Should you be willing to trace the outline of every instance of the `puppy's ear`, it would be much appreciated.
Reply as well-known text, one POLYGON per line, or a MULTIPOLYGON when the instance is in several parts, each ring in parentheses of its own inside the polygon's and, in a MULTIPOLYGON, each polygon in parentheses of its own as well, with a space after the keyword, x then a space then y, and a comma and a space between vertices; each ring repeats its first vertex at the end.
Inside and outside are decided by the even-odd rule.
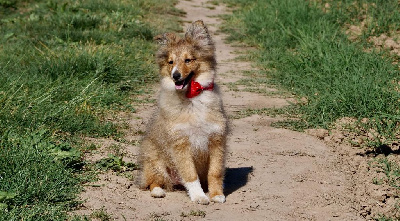
POLYGON ((177 40, 177 36, 175 34, 171 33, 163 33, 165 34, 158 35, 154 37, 154 40, 158 42, 159 44, 158 50, 156 53, 156 60, 160 67, 161 67, 165 64, 167 57, 168 59, 169 52, 169 48, 175 44, 176 44, 177 40))
POLYGON ((194 41, 198 43, 201 47, 213 46, 214 44, 212 40, 210 35, 209 35, 207 27, 204 24, 202 20, 198 20, 198 21, 193 22, 187 29, 185 36, 186 39, 190 41, 194 41))
POLYGON ((154 37, 154 41, 155 39, 160 45, 164 46, 169 44, 175 42, 177 37, 176 36, 175 34, 171 33, 163 33, 165 34, 158 35, 154 37))

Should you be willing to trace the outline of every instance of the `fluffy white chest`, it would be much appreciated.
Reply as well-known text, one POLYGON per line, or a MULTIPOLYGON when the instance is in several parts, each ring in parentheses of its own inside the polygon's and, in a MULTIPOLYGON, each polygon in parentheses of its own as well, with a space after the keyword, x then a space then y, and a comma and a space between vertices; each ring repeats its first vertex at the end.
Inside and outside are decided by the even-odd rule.
POLYGON ((208 107, 200 100, 194 100, 191 105, 186 106, 182 108, 182 115, 184 118, 180 123, 174 124, 173 131, 180 133, 187 136, 193 147, 199 150, 207 150, 208 148, 209 137, 213 134, 219 133, 223 132, 221 126, 214 122, 207 121, 207 115, 212 114, 208 111, 208 107))

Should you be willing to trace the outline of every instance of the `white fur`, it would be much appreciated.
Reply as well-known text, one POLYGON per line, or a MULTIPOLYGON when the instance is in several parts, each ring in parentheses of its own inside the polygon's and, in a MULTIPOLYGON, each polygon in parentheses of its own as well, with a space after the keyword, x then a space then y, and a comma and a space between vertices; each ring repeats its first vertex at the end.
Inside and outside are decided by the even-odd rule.
MULTIPOLYGON (((204 91, 199 95, 190 99, 191 103, 185 103, 176 97, 175 90, 175 84, 172 79, 168 77, 161 78, 161 84, 164 89, 170 93, 162 93, 161 96, 165 96, 165 98, 159 100, 161 106, 173 116, 181 116, 182 113, 191 116, 190 118, 185 120, 184 123, 178 123, 172 127, 172 131, 178 132, 189 137, 189 140, 195 149, 204 151, 208 150, 208 142, 211 134, 215 134, 222 133, 224 129, 219 125, 214 123, 208 122, 206 118, 209 111, 210 106, 219 105, 215 103, 219 100, 216 94, 211 91, 204 91)), ((196 81, 200 78, 200 80, 207 83, 202 86, 208 86, 210 82, 212 82, 213 73, 209 72, 206 72, 205 77, 199 78, 203 75, 200 75, 196 81)))
POLYGON ((190 182, 186 182, 184 185, 188 192, 189 196, 191 199, 191 200, 200 204, 207 204, 209 203, 209 199, 208 198, 205 194, 201 186, 199 179, 195 180, 197 181, 190 182))
POLYGON ((176 90, 174 81, 171 79, 173 78, 165 77, 161 79, 161 86, 162 88, 167 90, 168 91, 174 91, 176 90))
POLYGON ((193 147, 199 150, 204 150, 202 151, 208 150, 208 141, 211 134, 219 133, 222 132, 222 128, 217 124, 212 123, 207 121, 206 116, 208 105, 206 104, 213 100, 209 97, 212 95, 206 92, 208 91, 204 91, 201 95, 192 99, 192 105, 188 105, 185 111, 192 114, 190 115, 194 116, 188 121, 184 123, 176 124, 173 128, 174 131, 179 131, 185 135, 187 135, 193 147))
POLYGON ((226 200, 225 196, 223 195, 218 195, 214 196, 211 200, 213 202, 220 203, 224 203, 226 200))
POLYGON ((177 65, 175 66, 174 66, 171 72, 171 77, 173 77, 173 75, 177 70, 178 69, 177 65))
POLYGON ((196 78, 196 82, 200 83, 203 87, 207 87, 215 78, 215 74, 216 75, 215 71, 210 71, 212 72, 204 72, 196 78))
MULTIPOLYGON (((203 150, 204 151, 208 149, 208 142, 210 134, 218 133, 222 132, 222 128, 218 125, 213 123, 208 122, 206 118, 207 111, 210 105, 213 105, 212 102, 215 102, 215 95, 209 91, 204 91, 199 95, 191 99, 192 105, 187 105, 185 111, 192 114, 195 120, 189 121, 185 123, 175 125, 173 130, 180 131, 184 134, 188 136, 192 146, 199 150, 203 150)), ((213 81, 215 74, 215 70, 210 72, 204 72, 196 78, 196 81, 200 83, 204 87, 208 86, 213 81)))
POLYGON ((154 187, 152 191, 151 192, 151 196, 157 198, 162 198, 166 196, 166 194, 164 190, 162 188, 158 187, 154 187))

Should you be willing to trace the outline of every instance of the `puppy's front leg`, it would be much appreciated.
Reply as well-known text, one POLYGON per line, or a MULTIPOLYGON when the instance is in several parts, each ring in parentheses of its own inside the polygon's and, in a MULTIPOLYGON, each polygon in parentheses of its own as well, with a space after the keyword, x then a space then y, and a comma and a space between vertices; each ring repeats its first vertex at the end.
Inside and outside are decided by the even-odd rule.
POLYGON ((210 158, 208 174, 208 181, 209 193, 211 201, 219 203, 225 203, 225 197, 223 193, 223 183, 225 168, 224 164, 225 162, 225 138, 221 135, 214 135, 210 140, 209 148, 210 154, 210 158))
POLYGON ((209 204, 209 198, 205 194, 201 186, 200 182, 195 166, 191 152, 190 142, 186 139, 182 139, 176 143, 173 149, 174 153, 173 156, 175 163, 176 167, 184 185, 188 192, 188 194, 192 201, 201 204, 209 204))

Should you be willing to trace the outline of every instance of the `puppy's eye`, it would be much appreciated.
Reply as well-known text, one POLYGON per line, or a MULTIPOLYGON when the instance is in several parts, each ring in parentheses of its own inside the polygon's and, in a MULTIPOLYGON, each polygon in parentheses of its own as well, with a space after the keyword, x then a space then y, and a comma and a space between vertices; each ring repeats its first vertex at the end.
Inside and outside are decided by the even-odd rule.
POLYGON ((189 62, 196 60, 194 59, 185 59, 185 63, 191 63, 189 62))
POLYGON ((173 64, 173 61, 172 60, 167 63, 172 64, 173 64))

